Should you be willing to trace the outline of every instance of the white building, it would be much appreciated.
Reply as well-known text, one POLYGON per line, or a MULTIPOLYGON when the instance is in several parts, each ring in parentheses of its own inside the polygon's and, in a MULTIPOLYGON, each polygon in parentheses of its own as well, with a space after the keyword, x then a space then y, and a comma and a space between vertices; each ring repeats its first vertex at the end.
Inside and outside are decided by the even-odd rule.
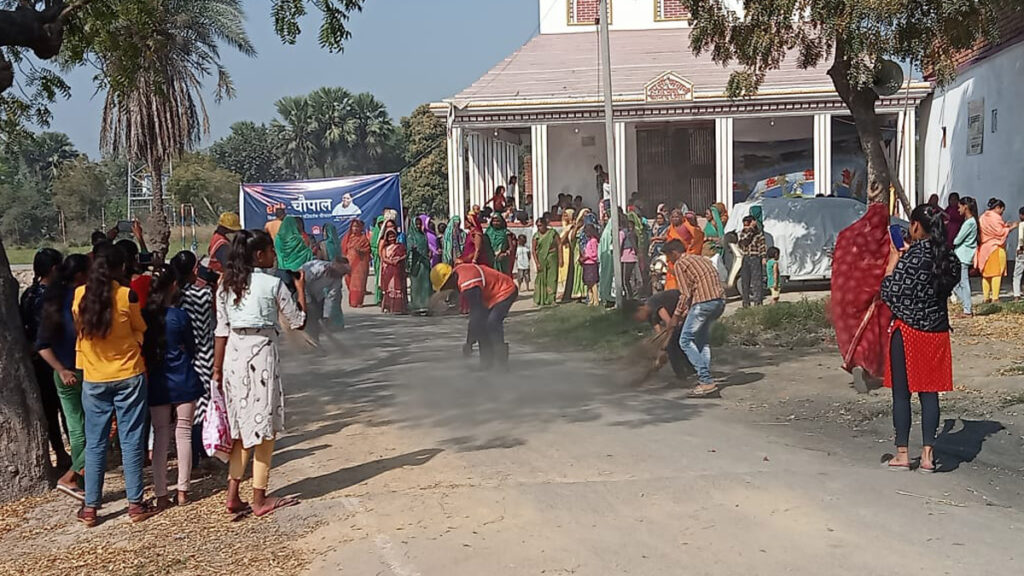
MULTIPOLYGON (((801 171, 817 184, 816 191, 828 194, 843 186, 864 193, 864 161, 853 125, 824 68, 799 70, 795 56, 786 60, 780 70, 769 73, 757 97, 733 102, 724 95, 731 70, 715 64, 708 55, 692 55, 688 17, 678 0, 610 0, 611 50, 619 202, 625 204, 630 193, 638 192, 645 206, 685 204, 700 211, 716 200, 731 206, 745 198, 759 180, 801 171)), ((548 210, 560 193, 583 196, 588 206, 598 202, 594 165, 607 166, 598 37, 594 20, 599 0, 540 0, 540 34, 461 92, 431 107, 449 122, 449 195, 452 214, 460 214, 473 204, 483 205, 496 187, 520 171, 520 158, 529 160, 522 188, 533 193, 535 217, 548 210)), ((916 146, 895 143, 916 141, 916 105, 930 90, 928 83, 913 83, 908 90, 879 102, 891 155, 899 165, 899 177, 908 191, 917 191, 916 146)))
MULTIPOLYGON (((1001 198, 1007 205, 1006 219, 1015 219, 1019 208, 1024 205, 1024 111, 1021 107, 1024 102, 1024 11, 1007 12, 1000 22, 1000 43, 978 45, 976 49, 960 56, 958 75, 954 83, 946 87, 937 87, 933 96, 922 103, 922 132, 920 146, 924 158, 922 178, 924 195, 937 194, 945 201, 950 193, 973 196, 983 211, 988 198, 1001 198)), ((1016 244, 1012 237, 1010 247, 1016 244)))

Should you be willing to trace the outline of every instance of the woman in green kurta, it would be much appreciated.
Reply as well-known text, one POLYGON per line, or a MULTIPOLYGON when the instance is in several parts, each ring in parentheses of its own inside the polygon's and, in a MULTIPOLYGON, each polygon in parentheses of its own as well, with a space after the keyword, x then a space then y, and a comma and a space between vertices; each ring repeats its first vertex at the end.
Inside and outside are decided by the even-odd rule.
POLYGON ((587 288, 583 280, 583 268, 581 260, 585 242, 584 225, 592 220, 596 225, 596 219, 588 208, 583 208, 577 216, 573 229, 572 240, 574 247, 573 254, 576 259, 576 263, 573 269, 573 281, 571 299, 581 301, 587 297, 587 288))
POLYGON ((424 313, 428 308, 431 295, 430 272, 430 254, 429 243, 423 226, 424 218, 416 218, 408 233, 407 242, 409 274, 411 291, 410 295, 411 313, 424 313))
POLYGON ((602 302, 610 303, 615 301, 614 286, 614 259, 613 255, 614 247, 613 227, 610 221, 605 223, 604 230, 600 238, 598 253, 599 267, 599 296, 602 302))
POLYGON ((492 217, 489 226, 485 232, 490 242, 490 245, 494 255, 493 262, 493 268, 498 271, 504 274, 509 274, 512 261, 510 257, 507 224, 504 218, 501 214, 496 213, 492 217))
POLYGON ((533 258, 538 273, 535 282, 534 301, 537 306, 549 306, 555 303, 558 281, 558 270, 561 258, 558 235, 553 229, 549 228, 547 220, 542 217, 537 220, 537 231, 533 239, 533 258))

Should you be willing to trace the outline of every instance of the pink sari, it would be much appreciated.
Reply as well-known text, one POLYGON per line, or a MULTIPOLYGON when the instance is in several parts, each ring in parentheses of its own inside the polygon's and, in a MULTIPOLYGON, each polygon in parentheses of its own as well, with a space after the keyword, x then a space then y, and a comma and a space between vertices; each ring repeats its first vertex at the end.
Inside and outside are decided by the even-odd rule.
POLYGON ((407 314, 406 248, 397 242, 392 244, 385 246, 382 252, 382 261, 383 265, 381 277, 381 288, 383 292, 382 305, 382 310, 387 313, 396 314, 407 314))

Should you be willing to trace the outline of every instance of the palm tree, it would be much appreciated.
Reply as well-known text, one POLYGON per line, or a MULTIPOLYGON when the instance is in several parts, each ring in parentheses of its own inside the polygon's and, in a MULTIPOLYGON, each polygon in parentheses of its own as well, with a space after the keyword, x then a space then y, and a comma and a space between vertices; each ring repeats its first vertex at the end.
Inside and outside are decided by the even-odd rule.
POLYGON ((351 94, 342 87, 322 87, 312 92, 308 97, 312 112, 315 129, 316 150, 314 154, 317 165, 321 168, 323 177, 335 176, 335 166, 354 136, 354 124, 351 113, 351 94))
POLYGON ((310 167, 315 164, 319 144, 316 135, 316 124, 309 101, 305 96, 280 98, 275 104, 280 119, 274 119, 270 126, 273 135, 279 146, 287 168, 291 170, 301 179, 308 179, 310 167))
POLYGON ((241 0, 115 0, 90 5, 89 10, 110 10, 109 17, 88 20, 104 23, 85 33, 91 40, 91 51, 101 69, 100 88, 106 90, 100 137, 103 148, 110 153, 125 153, 129 159, 145 161, 151 175, 153 198, 150 225, 158 251, 166 252, 170 233, 164 207, 163 172, 168 163, 184 152, 193 149, 209 130, 209 120, 202 92, 204 80, 213 75, 216 80, 216 102, 235 96, 230 74, 220 63, 220 46, 226 45, 248 56, 255 56, 255 50, 244 29, 244 14, 241 0))
POLYGON ((350 131, 349 148, 357 171, 363 172, 371 170, 375 165, 375 161, 383 157, 393 139, 395 128, 391 118, 384 104, 375 98, 372 94, 364 92, 352 97, 350 105, 350 118, 351 126, 350 131))
POLYGON ((25 163, 35 174, 38 179, 52 183, 60 174, 63 168, 82 154, 74 146, 67 134, 47 131, 36 135, 25 145, 23 153, 25 163))

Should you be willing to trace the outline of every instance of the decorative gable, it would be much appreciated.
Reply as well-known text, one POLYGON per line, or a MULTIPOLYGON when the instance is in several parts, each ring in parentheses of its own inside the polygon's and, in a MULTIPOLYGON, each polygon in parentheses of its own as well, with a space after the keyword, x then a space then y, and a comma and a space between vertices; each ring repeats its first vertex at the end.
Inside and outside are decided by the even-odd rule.
POLYGON ((693 84, 688 80, 672 71, 667 71, 648 83, 645 87, 645 101, 651 103, 664 103, 685 102, 693 100, 693 84))

